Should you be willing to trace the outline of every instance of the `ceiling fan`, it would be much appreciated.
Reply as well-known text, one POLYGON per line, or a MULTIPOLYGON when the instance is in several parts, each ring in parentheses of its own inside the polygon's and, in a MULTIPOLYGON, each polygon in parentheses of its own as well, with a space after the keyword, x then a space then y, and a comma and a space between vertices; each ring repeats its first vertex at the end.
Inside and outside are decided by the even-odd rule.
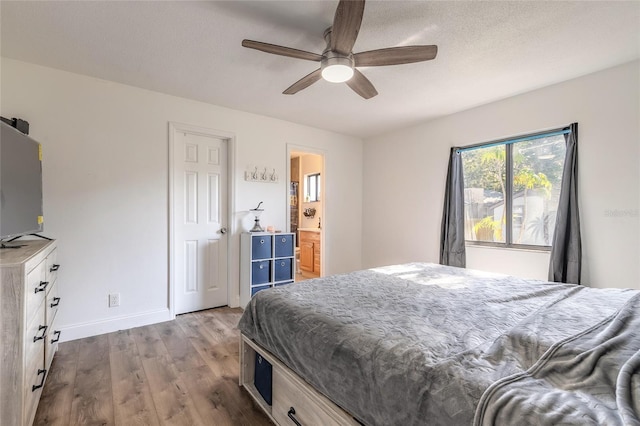
POLYGON ((432 60, 437 56, 437 45, 420 45, 385 48, 353 54, 352 50, 360 29, 364 10, 365 0, 341 0, 338 5, 332 27, 325 30, 324 36, 327 46, 323 53, 319 54, 292 48, 246 39, 242 41, 242 46, 273 54, 322 63, 321 67, 296 82, 282 93, 287 94, 294 94, 308 87, 322 78, 331 82, 344 82, 359 95, 366 99, 372 98, 378 94, 374 86, 356 67, 394 65, 432 60))

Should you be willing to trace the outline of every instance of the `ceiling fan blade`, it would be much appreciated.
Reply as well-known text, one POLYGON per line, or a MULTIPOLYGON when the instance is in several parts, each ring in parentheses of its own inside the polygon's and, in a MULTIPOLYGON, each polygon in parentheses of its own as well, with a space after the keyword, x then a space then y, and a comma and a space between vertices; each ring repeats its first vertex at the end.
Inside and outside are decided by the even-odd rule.
POLYGON ((365 2, 364 0, 341 0, 338 5, 334 18, 331 34, 331 50, 346 55, 350 54, 355 43, 361 25, 365 2))
POLYGON ((242 46, 245 47, 262 51, 267 53, 307 60, 321 62, 322 56, 314 53, 296 49, 272 44, 250 40, 246 39, 242 41, 242 46))
POLYGON ((352 78, 345 83, 358 94, 365 99, 369 99, 377 95, 378 93, 375 88, 372 84, 361 72, 354 68, 354 74, 352 78))
POLYGON ((296 82, 284 91, 283 94, 287 94, 289 95, 294 94, 308 87, 312 84, 316 82, 321 79, 321 69, 317 69, 311 73, 296 82))
POLYGON ((358 53, 354 55, 355 66, 379 66, 403 64, 431 60, 436 57, 438 49, 436 45, 418 45, 414 46, 395 47, 375 50, 358 53))

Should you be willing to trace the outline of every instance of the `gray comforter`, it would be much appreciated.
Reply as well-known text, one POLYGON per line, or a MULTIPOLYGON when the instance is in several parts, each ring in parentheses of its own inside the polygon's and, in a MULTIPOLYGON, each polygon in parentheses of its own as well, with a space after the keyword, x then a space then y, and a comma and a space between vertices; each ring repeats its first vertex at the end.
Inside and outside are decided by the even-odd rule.
POLYGON ((438 265, 413 263, 321 278, 258 293, 248 305, 239 324, 240 330, 276 356, 315 388, 367 425, 496 425, 500 424, 537 425, 640 425, 640 293, 632 290, 592 288, 527 280, 438 265))

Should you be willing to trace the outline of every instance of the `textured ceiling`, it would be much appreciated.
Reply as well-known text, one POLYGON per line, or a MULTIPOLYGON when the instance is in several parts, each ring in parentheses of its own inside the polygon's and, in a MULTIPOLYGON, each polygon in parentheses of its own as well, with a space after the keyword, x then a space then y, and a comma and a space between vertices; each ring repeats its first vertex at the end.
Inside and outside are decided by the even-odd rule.
POLYGON ((413 44, 436 44, 440 48, 436 60, 415 64, 361 69, 379 91, 379 95, 365 101, 345 85, 321 81, 295 95, 281 95, 284 89, 318 67, 317 63, 272 55, 241 47, 241 41, 245 38, 321 53, 324 48, 323 31, 331 25, 337 1, 144 1, 56 1, 42 2, 0 1, 2 56, 236 109, 270 116, 364 138, 462 110, 624 63, 640 57, 640 2, 563 2, 368 1, 354 52, 413 44))

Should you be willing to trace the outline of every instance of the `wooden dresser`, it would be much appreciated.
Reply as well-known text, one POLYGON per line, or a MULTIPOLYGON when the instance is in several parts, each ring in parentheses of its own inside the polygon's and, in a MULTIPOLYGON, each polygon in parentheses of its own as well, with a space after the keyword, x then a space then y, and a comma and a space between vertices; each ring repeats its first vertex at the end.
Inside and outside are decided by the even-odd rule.
POLYGON ((21 248, 0 248, 0 425, 32 425, 45 380, 60 338, 60 331, 56 330, 55 323, 57 310, 60 302, 57 283, 56 241, 31 240, 27 241, 15 241, 7 245, 21 245, 21 248))
POLYGON ((304 271, 310 272, 319 277, 321 273, 321 259, 320 255, 321 251, 321 239, 320 230, 316 231, 312 231, 300 229, 299 232, 300 260, 300 268, 304 271))

